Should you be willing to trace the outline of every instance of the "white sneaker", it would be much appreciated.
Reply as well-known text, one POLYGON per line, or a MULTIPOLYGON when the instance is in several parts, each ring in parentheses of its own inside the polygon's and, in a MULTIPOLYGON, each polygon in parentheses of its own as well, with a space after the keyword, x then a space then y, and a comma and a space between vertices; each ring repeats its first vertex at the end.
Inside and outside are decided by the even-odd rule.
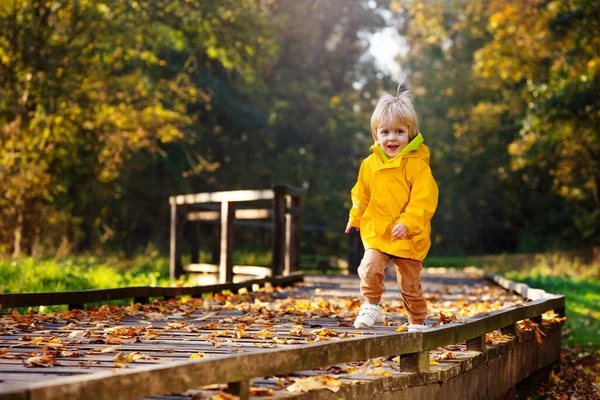
POLYGON ((354 323, 355 328, 359 329, 364 328, 371 328, 375 322, 383 319, 382 311, 380 305, 376 304, 363 304, 360 309, 359 314, 354 323))
POLYGON ((409 324, 408 327, 408 332, 420 332, 429 329, 429 325, 428 327, 425 323, 421 324, 409 324))

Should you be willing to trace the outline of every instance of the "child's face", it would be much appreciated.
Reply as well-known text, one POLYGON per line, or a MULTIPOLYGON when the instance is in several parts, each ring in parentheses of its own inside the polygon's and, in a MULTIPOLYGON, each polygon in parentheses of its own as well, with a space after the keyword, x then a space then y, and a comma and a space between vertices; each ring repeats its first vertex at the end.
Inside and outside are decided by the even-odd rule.
POLYGON ((409 140, 408 127, 392 121, 384 121, 377 129, 377 142, 388 157, 392 158, 399 154, 402 149, 408 144, 409 140))

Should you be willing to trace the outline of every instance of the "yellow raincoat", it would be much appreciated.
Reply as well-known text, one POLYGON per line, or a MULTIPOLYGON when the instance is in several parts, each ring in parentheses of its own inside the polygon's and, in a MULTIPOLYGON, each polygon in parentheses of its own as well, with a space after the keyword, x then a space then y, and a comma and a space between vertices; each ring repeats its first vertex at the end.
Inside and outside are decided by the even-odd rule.
POLYGON ((390 160, 378 144, 371 146, 372 154, 362 162, 357 182, 351 191, 353 206, 350 212, 350 227, 359 228, 365 249, 375 249, 393 256, 423 261, 431 245, 430 235, 431 229, 430 223, 438 203, 438 188, 429 167, 430 155, 429 149, 423 143, 423 138, 420 133, 404 147, 399 154, 390 160), (394 226, 401 221, 408 227, 407 239, 394 239, 391 233, 394 226))

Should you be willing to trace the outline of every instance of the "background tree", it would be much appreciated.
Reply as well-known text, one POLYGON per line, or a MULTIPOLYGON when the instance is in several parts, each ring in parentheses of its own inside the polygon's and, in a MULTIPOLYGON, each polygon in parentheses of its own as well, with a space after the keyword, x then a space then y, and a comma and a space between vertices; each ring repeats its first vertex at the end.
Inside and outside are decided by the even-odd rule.
POLYGON ((398 2, 341 0, 321 1, 224 0, 219 2, 91 0, 32 2, 0 2, 0 181, 0 254, 52 254, 86 250, 136 251, 150 243, 165 249, 168 230, 168 195, 202 191, 266 188, 277 182, 307 188, 305 225, 328 225, 334 232, 314 234, 305 241, 305 251, 343 254, 349 193, 370 144, 369 118, 381 92, 393 92, 397 85, 367 54, 369 34, 396 25, 406 47, 399 61, 419 111, 421 130, 433 151, 432 167, 441 189, 440 205, 434 221, 434 254, 463 254, 545 250, 549 248, 597 245, 600 237, 599 151, 599 13, 598 0, 531 1, 523 5, 506 0, 459 0, 398 2))

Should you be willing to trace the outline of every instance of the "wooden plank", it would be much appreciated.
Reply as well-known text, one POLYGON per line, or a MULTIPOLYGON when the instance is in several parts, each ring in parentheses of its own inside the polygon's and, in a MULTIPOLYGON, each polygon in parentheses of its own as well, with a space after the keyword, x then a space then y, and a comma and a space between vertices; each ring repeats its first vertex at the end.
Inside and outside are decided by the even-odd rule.
POLYGON ((495 273, 486 273, 485 275, 486 279, 488 279, 492 281, 502 288, 512 291, 518 294, 525 299, 538 300, 546 298, 553 295, 547 293, 541 289, 530 288, 527 284, 519 282, 515 282, 495 273))
POLYGON ((429 350, 446 345, 463 342, 496 330, 513 323, 514 321, 514 306, 506 310, 501 310, 465 323, 453 323, 449 324, 423 332, 424 342, 424 349, 429 350))
POLYGON ((178 205, 189 204, 209 203, 230 202, 255 201, 258 200, 271 200, 274 198, 274 194, 273 190, 240 190, 236 191, 212 192, 182 195, 172 196, 169 199, 169 203, 178 205))
POLYGON ((554 309, 559 305, 564 303, 564 296, 559 296, 552 298, 539 300, 519 307, 511 307, 507 309, 497 311, 466 323, 454 323, 446 325, 424 332, 424 350, 430 350, 442 346, 469 340, 493 331, 498 329, 502 329, 508 327, 508 331, 512 332, 517 321, 530 318, 541 314, 546 311, 554 309))
MULTIPOLYGON (((252 220, 269 219, 271 216, 271 210, 265 209, 236 209, 235 212, 235 219, 240 220, 252 220)), ((220 211, 197 211, 187 213, 187 221, 218 221, 220 218, 220 211)))
MULTIPOLYGON (((152 329, 160 332, 160 339, 153 341, 145 341, 135 344, 132 339, 120 346, 120 350, 125 352, 138 351, 154 356, 158 354, 164 360, 154 360, 136 363, 130 367, 138 371, 145 371, 150 363, 164 363, 171 359, 189 362, 186 357, 192 352, 202 351, 215 356, 214 360, 238 356, 228 353, 235 349, 224 344, 219 348, 212 348, 196 335, 206 333, 210 331, 198 332, 188 332, 180 330, 166 330, 167 321, 154 321, 152 329), (161 353, 161 350, 171 348, 173 353, 161 353)), ((242 345, 241 349, 250 351, 247 355, 261 355, 276 351, 287 351, 291 349, 303 349, 312 345, 303 344, 299 346, 281 345, 275 350, 255 348, 253 338, 235 339, 236 343, 242 345)), ((543 308, 563 304, 554 299, 549 299, 539 302, 530 302, 523 307, 519 306, 512 308, 512 321, 528 313, 541 312, 543 308)), ((57 330, 65 324, 55 323, 49 323, 44 330, 37 333, 25 333, 32 336, 45 335, 53 335, 59 337, 67 336, 73 330, 57 330)), ((346 339, 342 341, 355 340, 369 340, 375 338, 387 336, 380 334, 393 331, 393 327, 378 326, 361 336, 351 339, 346 339)), ((447 324, 430 332, 418 333, 403 333, 398 335, 416 338, 417 342, 421 341, 420 337, 425 339, 429 333, 450 328, 462 329, 466 324, 447 324)), ((335 327, 337 321, 329 318, 304 318, 305 326, 312 326, 335 327)), ((111 364, 112 355, 88 357, 96 360, 100 360, 101 364, 96 368, 92 368, 86 371, 98 373, 102 370, 112 369, 111 364)), ((284 318, 274 328, 278 338, 292 338, 289 334, 289 319, 284 318)), ((237 310, 221 310, 219 315, 202 322, 207 324, 231 316, 242 317, 243 313, 237 310)), ((430 382, 429 379, 438 378, 445 381, 447 376, 438 371, 436 374, 427 373, 419 375, 420 384, 430 382)), ((39 347, 31 345, 13 349, 18 353, 25 354, 32 351, 41 351, 39 347)), ((394 344, 387 343, 385 350, 388 356, 392 353, 399 354, 403 352, 404 347, 388 347, 394 344)), ((511 319, 500 316, 496 313, 490 313, 490 317, 498 324, 505 323, 511 319)), ((143 326, 140 321, 135 321, 131 315, 120 321, 121 325, 135 324, 139 326, 143 326)), ((102 348, 104 345, 82 344, 75 345, 78 349, 91 348, 102 348)), ((346 279, 330 279, 325 282, 345 285, 346 279)), ((260 331, 263 327, 253 326, 246 330, 247 334, 260 331)), ((340 327, 334 328, 340 332, 353 332, 353 327, 340 327)), ((15 339, 3 344, 7 345, 20 342, 16 339, 24 335, 14 335, 15 339)), ((75 369, 68 366, 61 366, 57 371, 69 371, 75 369)), ((181 320, 190 321, 190 318, 182 318, 168 319, 172 322, 181 320)), ((71 365, 79 359, 65 360, 65 364, 71 365)), ((354 347, 362 347, 362 342, 355 342, 354 347)), ((0 374, 5 370, 0 359, 0 374)), ((16 362, 11 365, 6 363, 6 367, 15 368, 16 362)), ((426 343, 423 341, 423 349, 412 353, 423 352, 426 343)), ((213 369, 220 369, 219 364, 214 364, 213 369)), ((301 352, 292 357, 302 358, 301 352)), ((7 390, 6 386, 0 387, 0 391, 7 390)), ((250 363, 250 369, 254 368, 255 363, 250 363)), ((4 340, 8 336, 0 336, 0 340, 4 340)), ((123 371, 116 371, 112 373, 118 375, 123 371)), ((243 378, 232 382, 244 382, 243 378)), ((326 342, 322 345, 332 344, 335 342, 326 342)), ((507 347, 503 354, 511 350, 507 347)), ((530 337, 532 332, 526 332, 530 337)), ((432 370, 438 370, 436 365, 432 370)), ((341 354, 346 352, 340 349, 341 354)), ((230 339, 224 336, 224 340, 230 339)), ((221 379, 221 383, 226 382, 221 379)))
POLYGON ((285 185, 277 184, 273 186, 273 192, 278 193, 285 195, 289 195, 297 197, 303 197, 305 194, 305 190, 291 186, 285 185))
POLYGON ((295 371, 323 367, 343 362, 381 357, 389 355, 391 349, 406 349, 410 354, 421 351, 420 337, 415 334, 393 334, 366 338, 353 338, 340 341, 297 346, 275 350, 265 350, 258 353, 244 353, 233 356, 225 356, 193 361, 177 362, 166 365, 145 366, 129 370, 119 370, 82 377, 68 377, 51 383, 35 384, 15 392, 6 393, 7 396, 17 396, 24 391, 30 400, 61 400, 67 398, 71 400, 87 400, 90 393, 95 393, 95 400, 116 400, 137 399, 144 396, 159 395, 164 393, 181 392, 191 387, 197 387, 220 382, 244 382, 254 377, 290 373, 295 371))
POLYGON ((268 209, 239 209, 235 211, 235 218, 242 220, 248 220, 267 219, 271 218, 272 211, 268 209))
POLYGON ((101 302, 136 297, 149 296, 150 287, 126 287, 120 288, 58 292, 24 293, 4 294, 0 294, 0 302, 3 308, 24 307, 46 305, 63 305, 67 304, 101 302))
MULTIPOLYGON (((260 276, 262 277, 271 275, 271 267, 259 266, 235 265, 233 267, 233 274, 251 275, 260 276)), ((197 263, 195 264, 190 264, 184 267, 185 272, 215 273, 219 273, 219 267, 218 265, 202 263, 197 263)))
POLYGON ((204 293, 216 293, 226 290, 236 291, 243 288, 249 289, 254 285, 263 285, 268 282, 275 286, 286 286, 303 280, 303 275, 299 273, 288 277, 274 277, 248 280, 242 282, 189 287, 130 287, 106 289, 58 292, 0 294, 0 303, 3 308, 10 308, 46 305, 62 305, 66 304, 102 302, 140 297, 162 297, 169 296, 173 297, 187 295, 200 295, 204 293))
POLYGON ((527 303, 522 307, 517 308, 515 312, 515 322, 535 317, 540 315, 549 310, 555 310, 565 306, 565 297, 562 295, 551 295, 551 297, 546 297, 542 299, 527 303))
POLYGON ((194 211, 196 212, 191 212, 187 213, 186 217, 188 221, 219 221, 220 219, 220 212, 218 211, 194 211))

